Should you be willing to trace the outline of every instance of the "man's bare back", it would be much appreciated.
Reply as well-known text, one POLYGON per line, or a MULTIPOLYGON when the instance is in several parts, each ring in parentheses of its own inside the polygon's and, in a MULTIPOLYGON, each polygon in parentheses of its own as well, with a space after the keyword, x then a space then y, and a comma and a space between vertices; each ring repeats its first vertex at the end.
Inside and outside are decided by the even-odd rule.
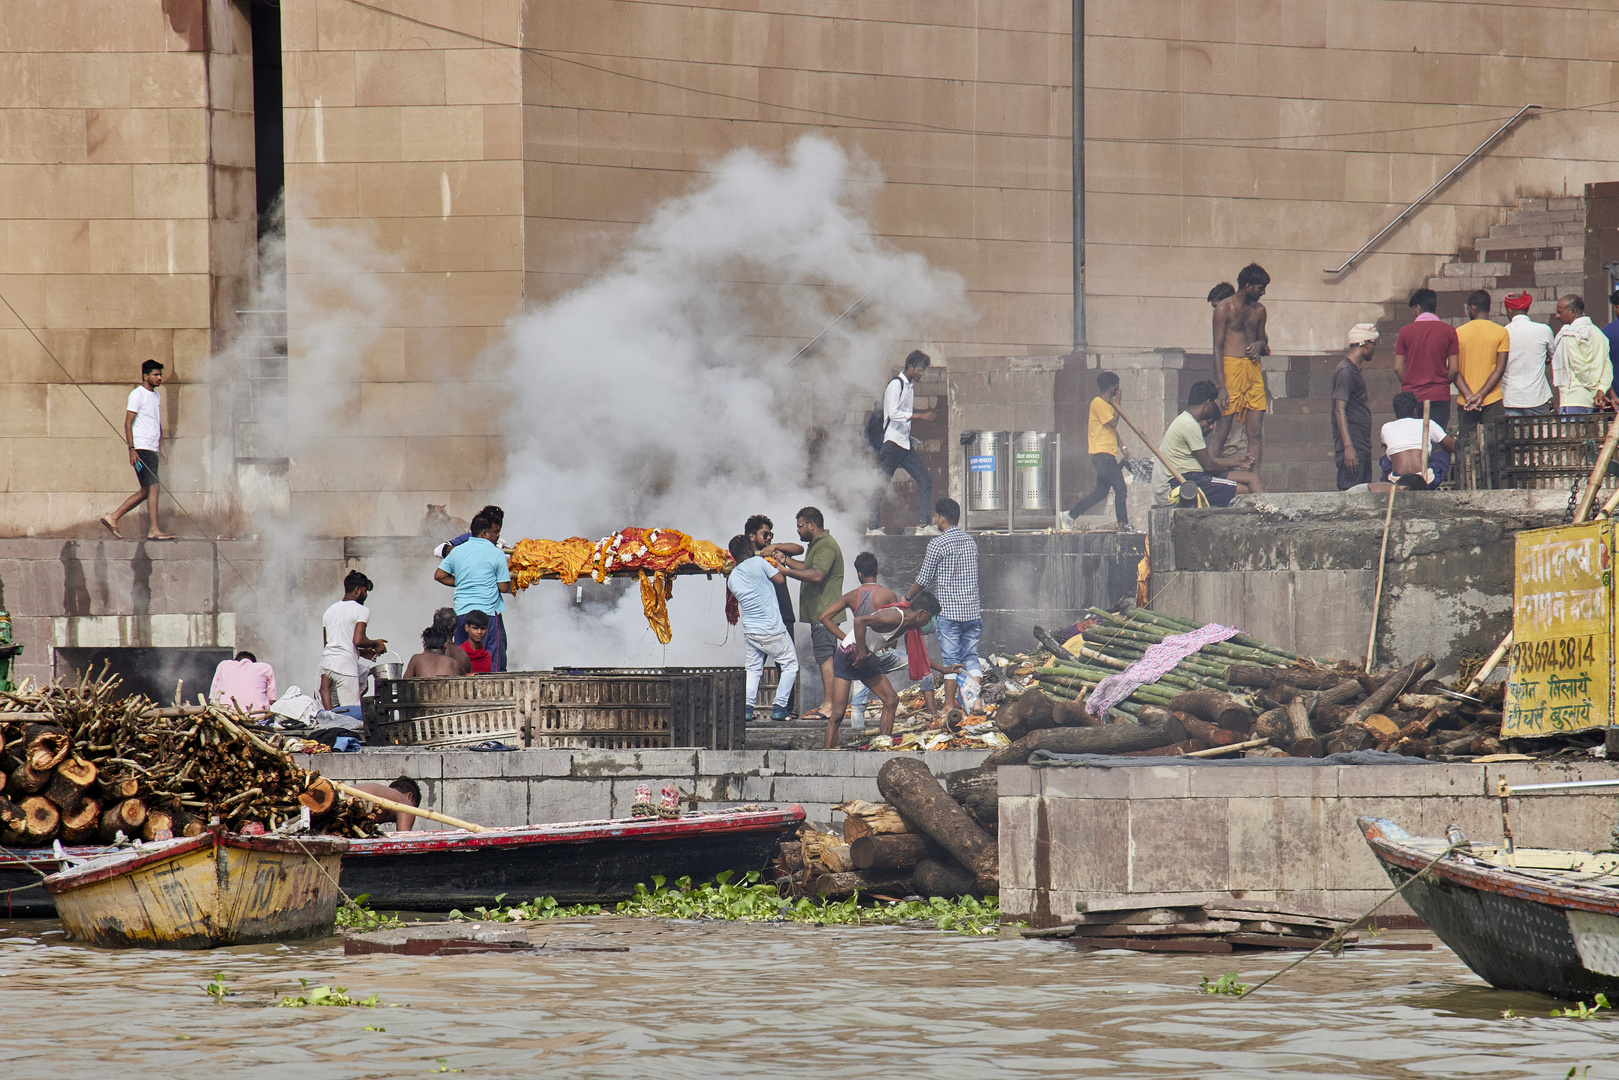
POLYGON ((453 677, 463 675, 466 671, 457 660, 448 656, 443 652, 426 651, 411 656, 404 673, 404 678, 443 677, 453 677))

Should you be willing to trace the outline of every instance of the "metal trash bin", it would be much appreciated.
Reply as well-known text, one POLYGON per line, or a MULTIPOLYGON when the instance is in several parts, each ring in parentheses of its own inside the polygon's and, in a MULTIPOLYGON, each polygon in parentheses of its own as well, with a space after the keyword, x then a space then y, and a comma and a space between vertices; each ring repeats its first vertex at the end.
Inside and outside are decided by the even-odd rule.
POLYGON ((964 443, 967 463, 966 486, 966 510, 974 512, 1007 510, 1009 504, 1007 480, 1010 439, 1010 433, 997 431, 978 431, 974 437, 964 443))
POLYGON ((1055 507, 1054 458, 1055 440, 1050 432, 1018 432, 1012 441, 1012 491, 1015 509, 1019 511, 1036 511, 1050 514, 1055 507))

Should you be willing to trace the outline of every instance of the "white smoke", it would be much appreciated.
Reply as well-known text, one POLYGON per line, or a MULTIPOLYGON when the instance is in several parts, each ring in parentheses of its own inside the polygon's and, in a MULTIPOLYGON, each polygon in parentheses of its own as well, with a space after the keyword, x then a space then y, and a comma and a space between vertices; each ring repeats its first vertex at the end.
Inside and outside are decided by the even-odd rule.
MULTIPOLYGON (((869 204, 881 182, 873 165, 851 160, 827 138, 805 137, 779 161, 746 149, 719 161, 704 188, 664 204, 605 272, 589 284, 513 321, 506 345, 489 358, 508 395, 506 482, 495 500, 507 510, 504 538, 584 536, 595 539, 627 525, 673 527, 723 545, 753 512, 772 517, 778 539, 794 539, 793 516, 802 505, 819 505, 850 561, 858 549, 876 479, 857 424, 912 346, 968 318, 960 279, 885 241, 869 223, 869 204), (822 330, 815 348, 789 367, 789 359, 822 330), (863 297, 857 311, 825 329, 863 297)), ((512 600, 507 613, 514 669, 571 664, 649 665, 717 661, 712 647, 726 638, 721 582, 680 579, 670 609, 675 641, 665 651, 645 626, 637 589, 584 583, 584 594, 598 600, 575 608, 575 590, 544 582, 512 600)))

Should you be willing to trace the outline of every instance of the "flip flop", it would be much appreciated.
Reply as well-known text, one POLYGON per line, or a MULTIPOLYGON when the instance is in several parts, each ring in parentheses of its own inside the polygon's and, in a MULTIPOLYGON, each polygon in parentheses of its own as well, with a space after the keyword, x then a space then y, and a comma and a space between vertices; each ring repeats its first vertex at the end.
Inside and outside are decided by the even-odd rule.
POLYGON ((115 538, 123 539, 122 535, 118 531, 116 527, 107 517, 104 516, 99 519, 100 523, 110 531, 115 538))
POLYGON ((146 539, 150 541, 172 541, 176 539, 173 535, 161 534, 155 536, 149 535, 146 539))

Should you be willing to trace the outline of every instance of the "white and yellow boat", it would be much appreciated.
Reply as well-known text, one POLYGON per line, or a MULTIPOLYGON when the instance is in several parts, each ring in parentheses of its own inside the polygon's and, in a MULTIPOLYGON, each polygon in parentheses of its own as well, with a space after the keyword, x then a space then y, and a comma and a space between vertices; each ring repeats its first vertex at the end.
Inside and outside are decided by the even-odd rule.
POLYGON ((45 878, 44 885, 54 898, 58 916, 70 936, 96 946, 195 949, 321 937, 333 932, 339 895, 337 884, 341 861, 350 844, 344 839, 327 836, 254 836, 208 831, 198 836, 173 839, 93 858, 45 878))

